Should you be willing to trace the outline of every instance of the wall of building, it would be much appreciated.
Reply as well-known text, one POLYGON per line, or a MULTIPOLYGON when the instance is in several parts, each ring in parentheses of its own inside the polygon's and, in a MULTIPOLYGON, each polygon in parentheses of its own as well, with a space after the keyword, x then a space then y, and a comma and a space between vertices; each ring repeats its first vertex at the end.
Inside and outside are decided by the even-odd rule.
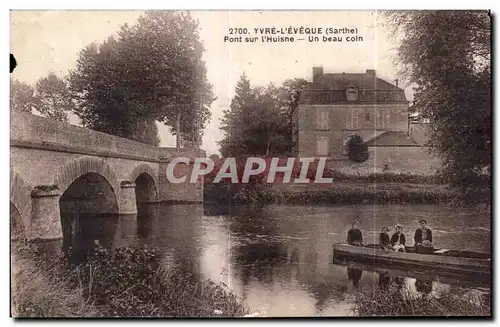
POLYGON ((330 151, 329 157, 336 157, 341 156, 345 136, 355 133, 368 140, 387 130, 394 131, 408 131, 408 125, 407 104, 403 103, 391 104, 349 104, 332 104, 324 105, 300 104, 298 111, 298 150, 300 156, 317 156, 317 151, 316 140, 317 136, 328 136, 330 141, 329 147, 330 151), (353 109, 357 109, 359 122, 361 129, 357 130, 347 129, 348 112, 353 109), (390 111, 390 126, 387 128, 382 128, 376 122, 377 113, 384 110, 390 111), (317 112, 323 110, 328 112, 328 130, 317 130, 317 112), (365 119, 368 112, 370 116, 370 120, 365 119))

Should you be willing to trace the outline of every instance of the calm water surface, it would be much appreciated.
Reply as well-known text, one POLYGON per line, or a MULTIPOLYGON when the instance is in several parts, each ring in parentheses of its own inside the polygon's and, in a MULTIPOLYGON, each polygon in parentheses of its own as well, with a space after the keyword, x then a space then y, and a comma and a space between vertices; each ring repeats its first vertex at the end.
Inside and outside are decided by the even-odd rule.
MULTIPOLYGON (((435 247, 458 248, 490 252, 490 212, 485 207, 457 208, 429 205, 366 205, 331 207, 327 206, 279 206, 223 208, 198 205, 140 205, 138 216, 103 217, 87 219, 83 227, 86 239, 98 239, 106 247, 115 247, 134 244, 146 244, 160 248, 163 255, 163 265, 168 269, 177 268, 199 280, 210 279, 223 282, 244 300, 252 312, 258 311, 265 316, 295 316, 346 315, 350 313, 352 297, 356 290, 378 287, 392 283, 394 279, 373 271, 354 269, 332 264, 332 243, 343 241, 352 221, 360 221, 365 241, 376 243, 380 228, 384 225, 389 226, 392 232, 396 223, 402 224, 409 245, 413 244, 412 238, 419 219, 425 218, 433 232, 435 247)), ((396 278, 397 281, 418 292, 438 292, 443 289, 465 286, 435 277, 424 281, 407 277, 396 278)))

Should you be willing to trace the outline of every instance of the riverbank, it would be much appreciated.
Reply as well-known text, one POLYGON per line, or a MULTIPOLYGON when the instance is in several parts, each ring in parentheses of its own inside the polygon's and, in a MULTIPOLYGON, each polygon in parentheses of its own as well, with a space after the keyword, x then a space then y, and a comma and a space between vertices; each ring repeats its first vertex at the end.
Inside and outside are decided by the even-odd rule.
POLYGON ((84 264, 70 265, 64 256, 47 262, 40 257, 33 246, 24 242, 16 242, 12 247, 12 315, 19 318, 50 317, 192 317, 243 316, 248 313, 241 301, 223 284, 214 283, 210 280, 199 282, 178 271, 166 271, 158 263, 159 258, 155 250, 147 248, 121 248, 111 251, 101 248, 95 249, 84 264))
POLYGON ((45 318, 56 317, 99 317, 99 310, 89 301, 82 297, 83 292, 81 287, 74 287, 64 280, 55 277, 54 267, 49 267, 38 255, 33 245, 22 241, 16 241, 11 243, 11 308, 13 317, 45 318))
POLYGON ((204 191, 204 202, 209 203, 225 203, 244 204, 251 203, 274 204, 337 204, 341 205, 348 204, 427 204, 450 203, 460 204, 477 203, 489 203, 489 190, 482 190, 475 192, 473 196, 464 197, 458 190, 443 184, 396 182, 377 183, 361 180, 347 181, 343 180, 332 184, 276 184, 272 185, 260 184, 235 185, 225 184, 214 184, 206 185, 204 191))
POLYGON ((383 290, 379 289, 356 293, 353 311, 353 315, 361 317, 372 317, 376 316, 383 317, 403 316, 450 317, 463 316, 486 317, 491 317, 491 294, 483 292, 476 294, 462 290, 450 290, 437 294, 419 295, 411 293, 408 289, 391 288, 383 290))

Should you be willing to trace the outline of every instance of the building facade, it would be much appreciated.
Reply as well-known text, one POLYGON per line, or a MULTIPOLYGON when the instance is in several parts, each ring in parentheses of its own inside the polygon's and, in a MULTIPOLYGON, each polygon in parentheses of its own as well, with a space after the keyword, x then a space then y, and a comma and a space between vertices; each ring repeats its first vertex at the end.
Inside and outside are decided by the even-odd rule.
POLYGON ((403 89, 395 85, 377 77, 375 70, 367 70, 366 73, 356 74, 349 73, 325 74, 322 67, 313 67, 313 82, 299 94, 299 105, 293 115, 293 136, 295 147, 295 155, 303 157, 346 158, 346 145, 349 138, 356 134, 362 137, 366 142, 378 138, 388 132, 396 132, 407 135, 409 127, 408 114, 408 103, 403 89))

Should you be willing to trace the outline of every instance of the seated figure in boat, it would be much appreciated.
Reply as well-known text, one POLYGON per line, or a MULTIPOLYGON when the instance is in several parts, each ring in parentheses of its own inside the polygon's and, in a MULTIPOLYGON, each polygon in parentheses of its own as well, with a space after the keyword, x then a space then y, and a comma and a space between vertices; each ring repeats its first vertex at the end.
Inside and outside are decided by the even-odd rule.
POLYGON ((434 250, 432 242, 433 240, 432 236, 432 232, 427 226, 427 221, 423 219, 419 221, 420 227, 415 232, 414 239, 415 245, 415 249, 417 253, 432 254, 434 250))
POLYGON ((379 247, 387 252, 391 251, 392 250, 392 246, 390 241, 389 234, 388 235, 389 229, 386 227, 382 227, 381 232, 379 236, 379 247))
POLYGON ((363 239, 362 238, 362 234, 359 228, 359 223, 356 221, 352 223, 352 227, 348 232, 347 239, 347 243, 350 245, 358 246, 362 246, 363 239))
POLYGON ((397 252, 405 252, 405 245, 406 239, 405 241, 405 236, 402 232, 402 228, 401 225, 397 224, 395 226, 395 232, 392 236, 390 241, 393 249, 397 252))

